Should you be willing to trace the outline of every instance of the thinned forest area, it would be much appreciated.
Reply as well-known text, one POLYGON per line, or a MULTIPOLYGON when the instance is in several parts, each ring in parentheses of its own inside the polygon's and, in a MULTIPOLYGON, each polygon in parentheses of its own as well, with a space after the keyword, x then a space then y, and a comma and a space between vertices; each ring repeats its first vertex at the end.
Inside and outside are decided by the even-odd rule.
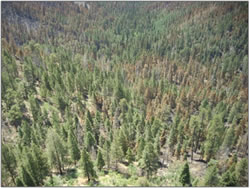
POLYGON ((209 186, 248 186, 248 2, 5 2, 1 1, 1 8, 1 141, 1 186, 209 186))

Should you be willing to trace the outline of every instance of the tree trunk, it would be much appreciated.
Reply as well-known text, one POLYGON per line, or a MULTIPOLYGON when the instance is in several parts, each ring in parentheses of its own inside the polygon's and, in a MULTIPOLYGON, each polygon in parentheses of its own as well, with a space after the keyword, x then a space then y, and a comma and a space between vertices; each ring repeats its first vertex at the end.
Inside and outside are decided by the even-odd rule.
POLYGON ((89 183, 90 180, 89 173, 87 173, 88 181, 89 183))

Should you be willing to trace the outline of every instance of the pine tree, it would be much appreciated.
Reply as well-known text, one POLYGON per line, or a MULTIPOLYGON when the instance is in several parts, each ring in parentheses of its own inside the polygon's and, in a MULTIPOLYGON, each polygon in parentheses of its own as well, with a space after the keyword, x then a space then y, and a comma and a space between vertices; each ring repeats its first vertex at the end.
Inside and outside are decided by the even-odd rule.
POLYGON ((175 157, 176 155, 178 161, 180 158, 180 156, 181 146, 179 142, 177 145, 177 147, 175 153, 175 157))
POLYGON ((204 186, 209 186, 207 187, 214 186, 218 186, 219 184, 219 180, 218 167, 217 169, 216 164, 212 164, 211 166, 211 160, 208 165, 209 166, 206 171, 206 173, 204 179, 204 186))
POLYGON ((174 147, 177 141, 177 131, 175 125, 176 124, 173 124, 170 132, 168 143, 169 149, 170 147, 170 151, 173 155, 174 153, 174 147))
POLYGON ((213 118, 213 119, 210 126, 209 126, 207 138, 205 144, 205 150, 206 160, 209 161, 215 155, 219 148, 221 144, 222 140, 222 136, 224 128, 222 120, 221 114, 217 115, 213 118))
POLYGON ((87 177, 89 182, 91 180, 97 178, 96 172, 95 172, 93 164, 88 153, 85 148, 84 148, 81 155, 81 166, 83 170, 83 173, 84 177, 87 177))
POLYGON ((24 185, 20 178, 21 177, 17 177, 15 181, 16 181, 16 186, 19 187, 24 187, 24 185))
POLYGON ((103 157, 101 151, 102 150, 98 150, 97 158, 96 165, 99 171, 101 171, 104 166, 105 166, 105 161, 104 163, 103 157))
POLYGON ((32 187, 36 186, 35 181, 29 172, 25 169, 23 165, 21 165, 19 172, 19 174, 18 172, 21 181, 24 186, 34 186, 32 187))
POLYGON ((105 164, 107 165, 107 169, 111 168, 110 167, 110 145, 109 141, 106 140, 104 144, 104 156, 105 164))
POLYGON ((119 143, 122 149, 123 153, 124 157, 125 156, 128 148, 128 142, 127 144, 128 141, 127 140, 124 132, 123 129, 120 129, 119 134, 119 143))
POLYGON ((143 153, 144 148, 145 146, 145 142, 143 137, 142 136, 139 140, 139 144, 138 145, 136 159, 139 160, 140 160, 143 153))
POLYGON ((139 162, 139 166, 146 172, 148 179, 152 174, 153 172, 157 170, 158 166, 158 158, 154 151, 153 146, 151 143, 147 143, 143 151, 142 157, 139 162))
POLYGON ((74 134, 73 133, 72 127, 71 129, 70 127, 68 134, 68 141, 67 141, 69 152, 71 159, 75 164, 76 166, 76 162, 80 159, 80 149, 79 151, 77 140, 74 134))
POLYGON ((117 134, 116 133, 112 143, 111 144, 110 151, 112 160, 116 161, 115 162, 115 167, 117 170, 118 161, 121 160, 122 156, 123 158, 123 151, 119 141, 119 135, 117 134))
POLYGON ((158 132, 154 140, 154 152, 158 155, 160 155, 160 148, 161 150, 160 145, 160 132, 158 132))
POLYGON ((85 138, 84 136, 85 140, 84 138, 84 144, 88 152, 90 152, 91 148, 95 145, 96 142, 94 137, 92 133, 91 132, 87 132, 85 138))
POLYGON ((235 172, 230 172, 232 171, 228 170, 224 173, 223 173, 221 178, 220 183, 222 186, 230 186, 230 187, 238 185, 237 184, 235 172))
POLYGON ((28 124, 25 120, 24 122, 23 120, 21 129, 22 135, 22 143, 23 141, 24 145, 29 146, 31 142, 31 130, 32 132, 31 126, 28 126, 28 124))
POLYGON ((222 147, 223 149, 227 149, 228 148, 230 152, 233 146, 234 134, 235 130, 234 132, 234 127, 232 124, 228 130, 227 129, 226 135, 223 142, 222 147))
POLYGON ((22 153, 22 157, 19 163, 21 163, 21 169, 22 167, 26 170, 28 174, 28 176, 24 170, 23 172, 28 179, 30 178, 34 184, 35 185, 37 186, 40 185, 39 178, 42 178, 39 175, 38 163, 33 157, 30 148, 26 147, 24 147, 22 153))
POLYGON ((236 172, 237 184, 239 186, 248 186, 248 160, 245 158, 242 159, 237 163, 235 171, 236 172))
POLYGON ((184 186, 191 186, 191 180, 190 176, 189 167, 188 163, 186 162, 180 175, 179 180, 183 187, 184 186))
POLYGON ((15 180, 16 172, 16 159, 14 153, 12 149, 9 145, 5 144, 2 144, 2 151, 1 155, 2 165, 2 173, 4 173, 8 174, 11 178, 14 185, 16 184, 15 180))
POLYGON ((90 110, 87 110, 86 117, 85 119, 90 121, 91 125, 92 128, 93 125, 93 120, 91 115, 89 111, 90 110))
POLYGON ((134 156, 130 148, 130 146, 127 151, 126 159, 127 159, 129 164, 134 161, 134 156))
POLYGON ((32 156, 35 163, 35 165, 37 168, 37 173, 38 173, 37 177, 36 177, 38 181, 38 185, 43 185, 43 182, 47 175, 48 175, 49 171, 48 159, 47 158, 44 154, 41 148, 36 145, 33 142, 31 145, 32 156))
POLYGON ((65 150, 63 142, 59 135, 56 133, 54 129, 50 128, 48 131, 46 142, 46 146, 48 157, 49 162, 52 167, 54 166, 57 167, 60 173, 61 175, 62 173, 62 171, 64 159, 66 154, 66 150, 65 150))

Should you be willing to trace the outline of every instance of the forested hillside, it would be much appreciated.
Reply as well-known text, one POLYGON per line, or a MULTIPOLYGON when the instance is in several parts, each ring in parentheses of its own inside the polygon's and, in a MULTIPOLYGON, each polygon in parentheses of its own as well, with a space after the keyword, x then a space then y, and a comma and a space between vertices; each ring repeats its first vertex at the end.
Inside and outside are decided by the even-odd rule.
POLYGON ((2 186, 182 186, 248 186, 248 2, 1 2, 1 34, 1 123, 2 127, 1 154, 2 186))

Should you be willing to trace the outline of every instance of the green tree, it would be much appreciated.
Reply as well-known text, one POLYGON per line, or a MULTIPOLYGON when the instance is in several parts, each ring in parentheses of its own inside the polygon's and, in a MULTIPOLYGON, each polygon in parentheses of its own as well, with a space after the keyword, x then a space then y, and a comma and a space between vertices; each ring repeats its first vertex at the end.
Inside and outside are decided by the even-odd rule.
POLYGON ((181 186, 191 186, 191 180, 190 176, 189 167, 188 163, 186 162, 183 168, 179 178, 179 182, 183 185, 181 186))
POLYGON ((15 128, 16 128, 21 125, 21 122, 23 117, 20 105, 19 104, 16 104, 12 105, 9 111, 7 116, 10 122, 10 124, 15 126, 15 128))
POLYGON ((160 148, 161 150, 160 145, 160 132, 158 132, 154 140, 154 152, 158 155, 160 155, 160 148))
POLYGON ((66 150, 65 150, 63 141, 62 140, 58 134, 56 133, 54 129, 50 128, 48 131, 46 142, 46 146, 48 157, 49 163, 53 168, 53 166, 57 167, 60 173, 61 175, 62 173, 62 171, 64 159, 66 154, 66 150))
POLYGON ((104 166, 105 166, 105 161, 104 163, 103 157, 101 151, 102 150, 98 150, 97 159, 96 164, 99 171, 101 171, 104 166))
POLYGON ((36 178, 38 182, 38 185, 43 185, 44 180, 49 173, 49 170, 48 159, 41 148, 33 143, 32 142, 31 147, 32 157, 35 163, 36 168, 37 172, 37 176, 36 178))
POLYGON ((242 159, 237 163, 235 171, 236 172, 236 176, 238 184, 236 185, 243 186, 248 186, 248 160, 245 158, 242 159))
POLYGON ((130 146, 127 151, 126 159, 127 159, 129 164, 134 161, 134 156, 130 148, 130 146))
POLYGON ((176 155, 178 161, 180 158, 181 146, 179 142, 177 145, 177 147, 175 153, 175 157, 176 155))
POLYGON ((22 141, 24 145, 29 146, 31 142, 31 132, 32 130, 30 125, 29 127, 27 121, 23 121, 22 124, 21 130, 20 130, 22 133, 22 141))
POLYGON ((227 130, 222 146, 223 149, 227 149, 228 148, 229 150, 230 152, 233 146, 234 134, 235 130, 234 132, 234 127, 232 124, 228 130, 227 130))
POLYGON ((84 148, 81 155, 81 166, 83 170, 83 174, 85 178, 86 177, 88 178, 88 182, 93 179, 97 178, 96 172, 95 172, 93 164, 88 153, 85 148, 84 148))
POLYGON ((158 156, 155 154, 153 146, 151 143, 147 143, 145 147, 143 152, 142 157, 139 161, 139 165, 142 169, 142 170, 146 172, 148 179, 152 174, 153 172, 157 170, 158 166, 158 156))
POLYGON ((111 144, 110 151, 112 160, 116 161, 115 162, 115 167, 117 170, 118 161, 121 160, 122 156, 123 158, 123 152, 122 148, 120 144, 119 138, 119 134, 117 132, 117 135, 116 133, 112 143, 111 144))
POLYGON ((84 144, 88 152, 90 152, 91 148, 95 145, 96 142, 94 137, 92 133, 91 132, 87 132, 86 136, 84 138, 84 144))
POLYGON ((207 138, 205 144, 205 152, 206 160, 209 161, 217 152, 221 144, 222 140, 222 136, 224 128, 222 120, 221 114, 217 115, 213 118, 213 119, 210 126, 209 126, 207 138))
POLYGON ((72 128, 70 128, 68 134, 68 139, 67 141, 69 152, 71 159, 75 164, 76 166, 76 162, 80 159, 80 151, 78 147, 78 143, 76 138, 73 132, 72 128))
POLYGON ((12 148, 8 145, 3 143, 2 146, 1 161, 2 159, 2 172, 3 174, 7 174, 7 177, 10 176, 14 185, 16 184, 15 180, 16 172, 16 159, 12 148))
POLYGON ((145 141, 143 137, 141 137, 140 139, 139 137, 139 142, 138 146, 137 151, 136 159, 139 160, 141 159, 145 145, 145 141))
POLYGON ((222 186, 228 186, 226 187, 230 186, 228 187, 236 186, 237 184, 235 172, 230 172, 232 171, 228 170, 224 173, 223 173, 221 178, 220 183, 222 186))
POLYGON ((104 144, 104 156, 105 164, 107 165, 107 169, 111 168, 110 167, 110 144, 108 140, 106 140, 104 144))
POLYGON ((32 113, 32 116, 34 121, 37 121, 38 117, 40 113, 40 107, 38 103, 36 98, 32 95, 29 97, 30 109, 32 113))
POLYGON ((204 179, 204 186, 219 186, 219 178, 218 169, 216 165, 217 164, 213 164, 214 161, 210 161, 208 165, 209 166, 206 171, 206 173, 204 179))
MULTIPOLYGON (((19 175, 19 177, 21 181, 24 186, 34 186, 32 187, 36 186, 35 181, 32 176, 26 169, 23 165, 21 165, 18 173, 19 175)), ((20 186, 20 184, 22 183, 18 182, 20 186)))

